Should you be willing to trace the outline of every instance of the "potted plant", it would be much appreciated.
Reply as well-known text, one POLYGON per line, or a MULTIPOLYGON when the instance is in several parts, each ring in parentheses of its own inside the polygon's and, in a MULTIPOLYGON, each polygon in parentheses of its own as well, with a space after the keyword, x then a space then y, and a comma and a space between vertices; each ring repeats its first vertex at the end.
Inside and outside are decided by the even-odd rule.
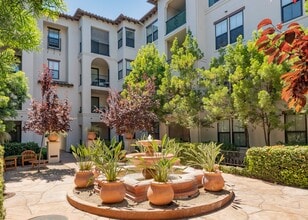
POLYGON ((147 197, 150 202, 155 205, 167 205, 173 200, 174 196, 174 191, 172 186, 169 181, 169 175, 172 169, 172 166, 179 160, 175 157, 169 158, 170 152, 173 148, 174 141, 170 141, 165 135, 161 143, 162 150, 160 156, 159 160, 154 160, 153 164, 147 168, 153 178, 153 181, 150 185, 147 192, 147 197))
POLYGON ((77 188, 83 188, 94 184, 94 175, 92 171, 93 163, 91 159, 92 154, 91 152, 91 148, 87 147, 83 144, 78 146, 76 147, 72 145, 71 144, 71 148, 73 155, 77 161, 78 166, 80 170, 76 172, 74 182, 77 188))
POLYGON ((88 140, 92 140, 96 139, 97 135, 97 134, 99 131, 99 127, 92 125, 91 127, 87 129, 87 136, 88 140))
POLYGON ((123 201, 125 196, 126 191, 124 183, 118 178, 119 173, 123 170, 119 165, 120 160, 125 157, 125 152, 122 148, 122 142, 117 143, 114 137, 108 147, 105 142, 99 139, 94 141, 92 146, 93 150, 92 157, 93 160, 97 169, 99 169, 104 176, 104 179, 101 181, 99 181, 100 188, 100 196, 104 204, 105 203, 117 203, 123 201))
POLYGON ((203 143, 195 147, 191 147, 184 154, 189 157, 188 164, 189 164, 195 167, 200 167, 204 170, 204 175, 202 179, 202 184, 203 182, 204 189, 211 191, 219 191, 223 189, 224 185, 224 180, 219 169, 219 164, 224 158, 222 154, 220 154, 220 148, 221 144, 217 145, 217 143, 211 142, 203 145, 203 143))

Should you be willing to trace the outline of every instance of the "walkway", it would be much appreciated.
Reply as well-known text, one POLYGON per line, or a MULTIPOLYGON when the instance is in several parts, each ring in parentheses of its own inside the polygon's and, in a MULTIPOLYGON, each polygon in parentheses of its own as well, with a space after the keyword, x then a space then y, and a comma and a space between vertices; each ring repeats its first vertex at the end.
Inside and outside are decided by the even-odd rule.
MULTIPOLYGON (((5 172, 5 192, 12 197, 5 199, 4 204, 6 211, 6 220, 42 219, 47 220, 67 219, 72 220, 93 220, 108 219, 83 212, 72 207, 66 200, 66 193, 72 186, 76 166, 72 155, 61 151, 61 159, 62 163, 56 164, 50 164, 39 173, 30 166, 23 168, 19 167, 15 170, 5 172)), ((273 220, 277 219, 292 220, 308 220, 308 190, 277 185, 253 179, 226 174, 224 174, 226 184, 233 188, 235 195, 235 199, 232 204, 216 212, 206 215, 194 218, 195 219, 218 220, 216 219, 241 220, 273 220)))

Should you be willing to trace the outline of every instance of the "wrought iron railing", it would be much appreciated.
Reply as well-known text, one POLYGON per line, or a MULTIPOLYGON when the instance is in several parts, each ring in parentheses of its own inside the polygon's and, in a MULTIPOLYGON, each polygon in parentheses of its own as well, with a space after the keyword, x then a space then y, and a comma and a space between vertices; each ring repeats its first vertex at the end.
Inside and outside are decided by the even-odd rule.
POLYGON ((222 150, 221 152, 224 156, 224 159, 221 164, 226 165, 239 166, 243 167, 244 166, 244 162, 246 153, 245 151, 226 151, 222 150))

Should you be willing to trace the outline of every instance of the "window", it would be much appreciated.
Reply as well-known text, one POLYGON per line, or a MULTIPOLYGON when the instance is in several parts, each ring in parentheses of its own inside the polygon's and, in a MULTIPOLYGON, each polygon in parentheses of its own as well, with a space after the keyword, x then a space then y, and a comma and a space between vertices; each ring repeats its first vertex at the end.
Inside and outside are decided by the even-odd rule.
POLYGON ((109 32, 97 29, 92 27, 91 30, 91 53, 94 53, 109 56, 109 32))
POLYGON ((93 97, 92 95, 91 100, 91 111, 92 113, 96 113, 96 108, 99 108, 99 97, 93 97))
POLYGON ((220 21, 215 23, 216 46, 216 49, 218 49, 225 46, 229 43, 231 44, 235 42, 236 42, 238 36, 240 35, 244 36, 243 17, 243 11, 241 11, 227 17, 220 21))
POLYGON ((214 4, 220 0, 209 0, 209 7, 210 7, 214 4))
POLYGON ((126 32, 126 46, 134 48, 135 46, 135 30, 127 28, 125 28, 126 32))
POLYGON ((52 76, 52 79, 59 79, 59 73, 60 61, 50 60, 48 60, 48 67, 51 72, 52 76))
POLYGON ((232 144, 231 143, 230 130, 230 120, 223 120, 218 123, 218 142, 221 143, 228 145, 232 144))
POLYGON ((246 147, 246 140, 245 129, 240 123, 238 120, 232 120, 232 130, 233 140, 232 142, 234 146, 239 147, 246 147))
POLYGON ((118 62, 118 80, 122 79, 123 77, 123 61, 122 60, 118 62))
POLYGON ((123 43, 123 29, 120 29, 117 34, 118 38, 118 49, 122 47, 123 43))
POLYGON ((282 18, 282 22, 286 22, 296 18, 302 16, 303 12, 302 5, 302 0, 297 0, 294 4, 294 1, 292 0, 281 0, 281 4, 282 18))
POLYGON ((20 55, 15 55, 15 64, 13 66, 13 72, 15 72, 15 73, 22 70, 22 56, 20 55))
POLYGON ((131 64, 132 61, 130 60, 126 60, 126 76, 128 76, 132 69, 131 64))
POLYGON ((307 134, 306 115, 304 114, 299 114, 295 115, 285 115, 285 123, 287 126, 287 128, 285 130, 285 142, 288 144, 307 144, 307 134))
POLYGON ((9 133, 11 137, 10 143, 11 142, 16 142, 21 143, 22 129, 22 122, 20 121, 10 121, 10 123, 13 123, 14 127, 15 128, 11 131, 9 131, 9 133))
POLYGON ((227 22, 227 18, 226 20, 219 22, 221 23, 216 24, 215 28, 216 34, 216 49, 218 49, 227 45, 228 43, 228 35, 227 30, 228 32, 227 22))
POLYGON ((150 43, 153 42, 158 39, 158 24, 157 20, 153 22, 153 23, 146 27, 146 43, 150 43))
POLYGON ((48 48, 59 49, 61 49, 60 38, 60 31, 56 29, 50 28, 48 28, 48 48))
POLYGON ((242 126, 238 120, 223 120, 218 123, 218 142, 228 146, 233 145, 237 147, 246 147, 246 139, 245 128, 242 126))

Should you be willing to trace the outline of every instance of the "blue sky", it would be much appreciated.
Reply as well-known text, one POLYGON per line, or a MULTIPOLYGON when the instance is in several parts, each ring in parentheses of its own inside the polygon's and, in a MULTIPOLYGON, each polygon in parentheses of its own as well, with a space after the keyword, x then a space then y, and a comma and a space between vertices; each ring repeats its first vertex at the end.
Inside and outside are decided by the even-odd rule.
POLYGON ((123 14, 132 18, 139 19, 155 6, 147 2, 147 0, 65 0, 68 10, 65 14, 73 15, 78 7, 86 11, 111 19, 115 19, 118 15, 123 14))

